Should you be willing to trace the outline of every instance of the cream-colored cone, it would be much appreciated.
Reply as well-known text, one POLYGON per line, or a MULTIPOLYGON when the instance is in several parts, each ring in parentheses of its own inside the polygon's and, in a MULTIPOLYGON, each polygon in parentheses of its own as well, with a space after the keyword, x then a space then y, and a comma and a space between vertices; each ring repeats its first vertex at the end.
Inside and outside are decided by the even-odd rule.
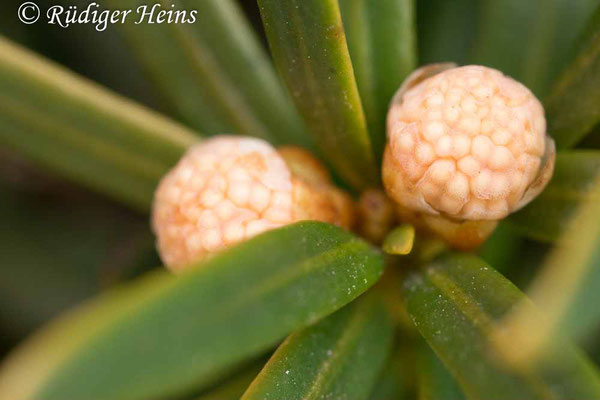
POLYGON ((494 223, 528 203, 540 193, 552 176, 554 161, 554 142, 546 135, 546 123, 542 105, 526 87, 496 70, 480 66, 468 66, 455 68, 450 64, 425 67, 411 75, 398 92, 389 110, 387 130, 388 139, 383 162, 383 180, 387 192, 405 214, 419 215, 420 224, 440 235, 456 247, 470 248, 484 240, 493 230, 494 223), (493 221, 482 224, 475 221, 493 221))
POLYGON ((152 216, 152 225, 156 234, 159 252, 164 262, 170 269, 179 270, 220 250, 265 231, 298 221, 310 219, 333 223, 346 228, 351 226, 353 218, 353 207, 350 198, 330 184, 327 172, 314 157, 300 149, 290 148, 283 151, 290 161, 288 166, 286 158, 265 141, 253 138, 230 136, 219 136, 200 143, 190 149, 173 169, 162 180, 155 194, 152 216))

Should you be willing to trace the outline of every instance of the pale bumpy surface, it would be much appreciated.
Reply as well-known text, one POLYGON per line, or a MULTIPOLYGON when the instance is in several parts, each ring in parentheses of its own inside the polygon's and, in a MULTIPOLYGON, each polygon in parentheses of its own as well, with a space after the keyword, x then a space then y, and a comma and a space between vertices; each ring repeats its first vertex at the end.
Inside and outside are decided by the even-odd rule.
POLYGON ((152 219, 153 228, 158 238, 158 250, 165 264, 173 270, 178 270, 215 252, 268 230, 302 220, 318 220, 349 228, 353 222, 353 203, 348 195, 331 185, 327 171, 310 153, 299 148, 288 147, 277 150, 263 140, 245 137, 229 136, 219 136, 202 142, 191 148, 174 168, 162 180, 155 194, 152 219))
POLYGON ((159 251, 166 265, 176 269, 192 261, 200 260, 208 254, 269 229, 293 222, 292 207, 292 189, 291 174, 282 157, 267 143, 258 139, 221 136, 203 142, 191 148, 178 164, 161 182, 156 192, 153 213, 153 226, 158 238, 159 251))
POLYGON ((394 102, 388 115, 388 138, 383 171, 383 178, 389 195, 402 206, 411 210, 434 215, 439 214, 457 219, 477 220, 484 219, 492 220, 501 219, 531 199, 525 192, 533 185, 540 191, 550 177, 551 171, 542 177, 546 182, 540 182, 540 168, 547 144, 544 111, 540 103, 526 87, 496 70, 479 66, 467 66, 447 70, 427 79, 408 90, 394 102))

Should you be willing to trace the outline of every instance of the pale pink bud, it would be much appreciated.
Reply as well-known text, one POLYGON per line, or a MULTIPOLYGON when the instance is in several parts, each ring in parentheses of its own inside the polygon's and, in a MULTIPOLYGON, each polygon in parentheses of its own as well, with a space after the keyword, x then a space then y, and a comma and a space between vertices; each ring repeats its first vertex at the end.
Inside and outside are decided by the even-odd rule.
POLYGON ((410 77, 396 95, 389 111, 387 125, 388 142, 385 151, 383 170, 383 179, 388 195, 407 211, 445 218, 455 222, 484 220, 495 221, 522 207, 538 195, 551 178, 554 162, 554 143, 547 134, 543 107, 529 89, 498 71, 482 66, 469 66, 454 68, 446 64, 421 68, 410 77))
MULTIPOLYGON (((201 142, 189 149, 179 162, 161 181, 155 195, 152 216, 152 224, 157 237, 158 250, 165 264, 173 270, 178 270, 215 252, 268 230, 305 219, 321 220, 347 227, 349 208, 338 207, 338 196, 344 198, 341 204, 348 207, 347 197, 325 183, 313 184, 294 174, 276 149, 263 140, 245 137, 227 136, 218 136, 201 142), (335 196, 330 195, 329 191, 336 192, 335 196)), ((297 150, 307 157, 311 157, 302 150, 297 150)), ((311 158, 310 163, 319 163, 311 158)))

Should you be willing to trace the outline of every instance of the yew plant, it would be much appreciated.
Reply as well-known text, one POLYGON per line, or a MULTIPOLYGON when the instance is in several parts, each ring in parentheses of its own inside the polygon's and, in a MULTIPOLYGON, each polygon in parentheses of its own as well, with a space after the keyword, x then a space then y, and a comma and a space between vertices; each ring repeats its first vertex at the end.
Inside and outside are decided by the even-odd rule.
MULTIPOLYGON (((177 0, 179 8, 199 9, 194 25, 124 24, 119 30, 172 112, 168 117, 110 91, 5 38, 0 38, 0 144, 52 172, 148 216, 144 232, 154 231, 164 267, 136 273, 42 327, 11 351, 0 367, 0 400, 276 399, 449 399, 514 400, 539 399, 600 400, 599 342, 600 306, 600 5, 597 0, 522 1, 370 0, 257 0, 269 53, 235 0, 177 0)), ((141 1, 113 1, 113 8, 135 8, 141 1)), ((102 216, 86 215, 91 233, 102 216)), ((14 290, 31 293, 26 276, 14 290)))

